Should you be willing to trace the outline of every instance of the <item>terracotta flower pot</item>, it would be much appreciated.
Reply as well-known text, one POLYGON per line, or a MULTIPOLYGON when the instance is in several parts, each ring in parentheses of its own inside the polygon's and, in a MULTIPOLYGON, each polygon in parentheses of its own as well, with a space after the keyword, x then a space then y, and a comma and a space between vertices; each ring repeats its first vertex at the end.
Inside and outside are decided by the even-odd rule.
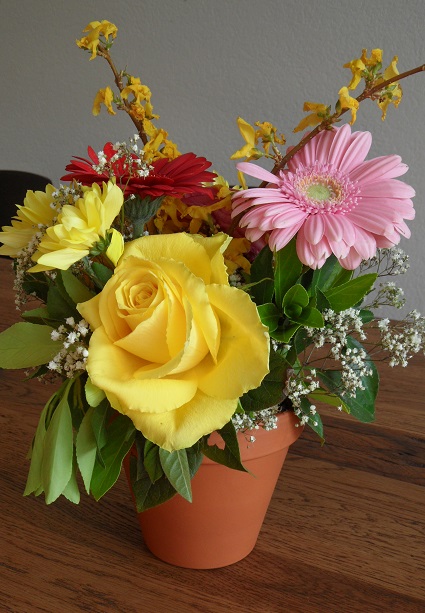
MULTIPOLYGON (((281 469, 289 447, 302 433, 302 427, 295 427, 299 422, 292 412, 286 412, 279 416, 279 424, 277 430, 267 431, 262 429, 239 435, 242 461, 251 474, 230 469, 205 458, 192 482, 193 503, 189 503, 178 495, 161 505, 138 514, 145 544, 153 554, 164 561, 177 566, 200 569, 223 567, 234 563, 247 556, 254 548, 281 469), (248 443, 247 438, 252 433, 256 438, 255 443, 248 443)), ((209 442, 217 444, 222 440, 214 433, 209 442)))

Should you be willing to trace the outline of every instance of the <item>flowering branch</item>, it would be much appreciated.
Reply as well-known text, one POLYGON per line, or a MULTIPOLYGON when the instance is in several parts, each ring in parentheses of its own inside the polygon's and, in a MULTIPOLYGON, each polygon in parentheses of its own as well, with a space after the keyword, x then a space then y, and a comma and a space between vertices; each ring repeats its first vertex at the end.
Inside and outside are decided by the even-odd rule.
MULTIPOLYGON (((337 111, 332 115, 326 118, 302 139, 298 144, 291 148, 283 158, 277 162, 271 172, 276 175, 279 171, 285 167, 289 160, 321 131, 327 129, 339 120, 340 116, 347 112, 350 108, 345 108, 337 111)), ((379 91, 380 92, 390 85, 412 75, 425 71, 425 64, 422 65, 394 76, 371 87, 366 86, 365 90, 355 99, 359 104, 367 98, 374 99, 379 91)), ((268 183, 265 181, 261 183, 260 187, 265 187, 268 183)))
MULTIPOLYGON (((97 53, 107 61, 114 75, 114 81, 121 94, 124 89, 124 86, 122 80, 122 73, 117 70, 114 64, 107 48, 99 42, 97 49, 97 53)), ((146 133, 143 126, 143 122, 135 117, 131 111, 131 106, 128 100, 122 98, 120 103, 122 107, 127 113, 134 124, 143 143, 145 146, 147 144, 148 140, 146 133)))

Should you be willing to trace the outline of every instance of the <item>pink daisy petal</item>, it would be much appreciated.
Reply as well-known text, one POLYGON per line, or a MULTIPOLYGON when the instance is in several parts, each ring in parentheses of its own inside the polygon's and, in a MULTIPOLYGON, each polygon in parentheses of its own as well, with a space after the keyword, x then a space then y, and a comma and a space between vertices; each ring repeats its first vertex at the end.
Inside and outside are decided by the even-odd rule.
POLYGON ((291 227, 280 229, 274 229, 270 235, 269 241, 269 245, 272 250, 278 251, 288 244, 298 231, 302 224, 302 222, 291 227))
POLYGON ((397 155, 391 155, 387 156, 383 156, 362 162, 362 163, 350 172, 350 176, 353 181, 360 180, 363 185, 384 179, 389 179, 401 176, 407 172, 408 168, 406 164, 401 163, 401 158, 397 155))
POLYGON ((382 194, 385 193, 387 197, 394 198, 402 198, 400 199, 410 198, 415 196, 415 190, 410 186, 396 179, 388 179, 381 181, 377 181, 361 187, 361 194, 362 198, 382 198, 382 194))
POLYGON ((352 247, 349 253, 346 257, 338 259, 342 267, 348 270, 354 270, 362 263, 362 258, 355 249, 356 248, 352 247))
POLYGON ((323 220, 323 216, 319 214, 315 215, 310 215, 306 220, 304 226, 304 235, 306 239, 310 244, 315 245, 321 241, 325 231, 325 224, 323 220))
POLYGON ((347 148, 342 157, 339 167, 342 171, 349 172, 359 165, 359 161, 365 159, 370 149, 372 142, 372 135, 368 132, 355 132, 351 143, 347 148))
POLYGON ((236 168, 243 173, 253 177, 272 184, 276 184, 276 176, 264 169, 248 162, 241 162, 236 164, 236 168))

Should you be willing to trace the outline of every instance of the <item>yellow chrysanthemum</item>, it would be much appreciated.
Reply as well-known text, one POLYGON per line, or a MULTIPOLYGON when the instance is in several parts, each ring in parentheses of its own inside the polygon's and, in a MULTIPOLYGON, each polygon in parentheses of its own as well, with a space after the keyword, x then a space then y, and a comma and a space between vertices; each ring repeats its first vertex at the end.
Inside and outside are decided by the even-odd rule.
POLYGON ((349 109, 351 112, 351 118, 350 125, 353 125, 356 119, 356 114, 359 107, 359 102, 354 98, 349 95, 347 87, 342 87, 339 92, 339 102, 342 109, 349 109))
POLYGON ((293 131, 294 133, 302 131, 309 127, 314 127, 322 122, 325 117, 329 115, 329 107, 324 104, 312 102, 304 102, 303 111, 306 112, 310 112, 312 113, 300 121, 300 122, 297 126, 293 131))
POLYGON ((92 53, 90 60, 94 59, 97 55, 98 46, 100 43, 100 37, 103 36, 106 40, 111 36, 116 39, 118 28, 109 21, 103 20, 102 22, 96 21, 90 22, 82 32, 87 32, 87 36, 75 41, 80 48, 90 50, 92 53))
POLYGON ((113 93, 110 87, 108 85, 107 87, 98 91, 94 100, 93 106, 92 113, 95 116, 99 115, 101 108, 101 104, 104 104, 109 114, 114 115, 116 114, 112 106, 113 98, 113 93))
POLYGON ((64 205, 56 224, 48 228, 32 259, 38 263, 30 269, 32 273, 57 268, 65 271, 73 264, 89 254, 91 249, 100 241, 109 237, 111 241, 106 255, 115 266, 123 250, 123 240, 121 234, 115 230, 110 230, 110 226, 121 209, 123 202, 123 194, 121 189, 112 182, 103 185, 103 190, 96 184, 86 191, 82 197, 73 205, 64 205))
POLYGON ((16 257, 21 250, 27 247, 34 237, 37 234, 52 224, 54 219, 58 214, 54 201, 53 194, 57 191, 55 187, 49 184, 46 188, 45 192, 28 190, 23 205, 17 205, 17 214, 11 219, 11 226, 3 226, 0 236, 0 240, 3 244, 0 248, 0 255, 4 255, 12 257, 16 257))

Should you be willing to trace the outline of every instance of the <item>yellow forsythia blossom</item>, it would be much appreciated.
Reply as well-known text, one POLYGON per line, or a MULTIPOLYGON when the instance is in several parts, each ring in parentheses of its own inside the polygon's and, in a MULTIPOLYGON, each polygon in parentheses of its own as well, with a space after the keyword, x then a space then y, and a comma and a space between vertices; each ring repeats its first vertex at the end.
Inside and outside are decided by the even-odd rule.
POLYGON ((81 48, 90 50, 92 53, 90 60, 94 59, 97 55, 98 46, 100 43, 100 37, 102 36, 107 39, 111 36, 116 39, 118 28, 109 21, 103 20, 102 22, 96 21, 90 22, 82 32, 87 32, 87 35, 79 40, 76 40, 76 44, 81 48))
POLYGON ((351 118, 350 125, 353 125, 356 119, 356 114, 359 107, 359 102, 354 98, 349 95, 347 87, 342 87, 339 92, 339 102, 342 109, 349 109, 351 112, 351 118))
POLYGON ((108 85, 107 87, 98 91, 94 100, 93 105, 92 114, 95 116, 99 115, 101 107, 101 104, 104 104, 109 114, 114 115, 116 114, 112 106, 113 98, 113 93, 110 87, 108 85))
MULTIPOLYGON (((392 103, 396 108, 401 101, 403 93, 401 88, 398 82, 395 82, 389 86, 382 96, 376 101, 382 112, 382 120, 385 120, 388 107, 392 103)), ((399 58, 395 55, 392 61, 385 71, 383 77, 383 81, 390 79, 400 74, 396 65, 399 58)))
POLYGON ((293 131, 294 133, 305 130, 308 127, 314 127, 322 122, 325 117, 329 115, 329 107, 324 104, 312 102, 304 102, 303 111, 308 112, 312 111, 312 113, 300 121, 300 122, 297 126, 293 131))

